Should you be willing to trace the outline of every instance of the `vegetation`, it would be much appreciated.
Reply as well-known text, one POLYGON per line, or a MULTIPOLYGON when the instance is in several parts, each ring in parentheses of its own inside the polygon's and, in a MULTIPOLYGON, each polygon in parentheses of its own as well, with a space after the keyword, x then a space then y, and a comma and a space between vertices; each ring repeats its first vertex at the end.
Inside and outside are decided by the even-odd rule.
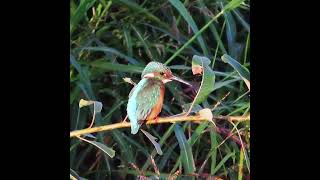
POLYGON ((86 135, 70 137, 70 177, 78 179, 194 179, 249 179, 250 173, 250 72, 250 26, 249 22, 250 2, 238 0, 198 0, 194 1, 166 0, 153 1, 139 0, 70 0, 70 7, 70 122, 71 132, 88 128, 93 121, 93 127, 107 126, 119 123, 122 128, 93 131, 86 135), (129 93, 134 85, 128 83, 128 78, 138 84, 143 67, 150 61, 162 62, 172 69, 174 74, 191 83, 193 87, 174 82, 167 83, 164 104, 160 120, 173 122, 172 116, 188 112, 189 120, 181 119, 172 123, 150 123, 140 128, 158 139, 153 144, 141 130, 135 136, 130 133, 129 123, 122 123, 126 116, 126 108, 129 93), (158 154, 154 144, 159 143, 163 155, 158 154), (202 115, 205 109, 206 116, 202 115))

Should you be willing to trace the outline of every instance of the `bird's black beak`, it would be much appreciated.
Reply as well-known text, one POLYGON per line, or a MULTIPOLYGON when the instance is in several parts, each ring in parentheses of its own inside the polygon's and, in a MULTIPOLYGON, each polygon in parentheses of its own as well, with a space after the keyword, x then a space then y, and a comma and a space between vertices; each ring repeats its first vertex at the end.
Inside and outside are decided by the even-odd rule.
POLYGON ((170 80, 174 80, 180 82, 189 86, 193 86, 191 84, 187 82, 176 76, 172 76, 170 79, 170 80))

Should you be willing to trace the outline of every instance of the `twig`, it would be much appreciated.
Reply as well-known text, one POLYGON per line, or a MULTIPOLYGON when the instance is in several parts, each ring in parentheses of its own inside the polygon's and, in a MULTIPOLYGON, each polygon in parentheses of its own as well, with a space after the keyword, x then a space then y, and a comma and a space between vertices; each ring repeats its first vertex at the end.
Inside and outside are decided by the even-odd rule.
POLYGON ((213 119, 218 120, 226 120, 231 122, 236 121, 240 122, 245 121, 250 121, 250 114, 248 114, 244 116, 221 116, 213 117, 213 119))
POLYGON ((250 174, 249 160, 247 158, 246 153, 247 155, 245 147, 243 142, 239 131, 236 125, 231 121, 229 122, 233 125, 237 132, 241 143, 241 147, 243 151, 246 162, 247 167, 250 174))
POLYGON ((230 90, 222 99, 218 101, 212 109, 212 111, 218 107, 216 106, 219 106, 220 105, 223 100, 224 102, 224 99, 230 94, 230 90))
MULTIPOLYGON (((122 122, 118 123, 95 127, 72 131, 70 133, 70 137, 81 136, 79 135, 87 134, 104 131, 107 131, 115 129, 123 128, 127 128, 131 127, 131 126, 130 122, 122 122)), ((188 121, 198 122, 201 121, 209 121, 203 117, 202 118, 199 114, 194 116, 183 116, 165 117, 163 118, 159 117, 156 122, 155 120, 150 120, 146 122, 147 125, 156 124, 168 123, 172 123, 188 121)), ((249 114, 245 116, 221 116, 213 117, 213 120, 218 120, 237 121, 243 121, 250 120, 250 114, 249 114)))
MULTIPOLYGON (((79 135, 88 134, 96 132, 107 131, 115 129, 123 128, 127 128, 131 127, 131 126, 130 122, 122 122, 118 123, 107 125, 89 128, 74 131, 70 132, 70 137, 79 136, 79 135)), ((195 115, 197 116, 185 116, 187 117, 182 116, 174 117, 158 118, 157 121, 151 120, 147 121, 146 124, 155 124, 168 123, 172 123, 186 121, 207 121, 207 119, 205 119, 199 115, 195 115)))

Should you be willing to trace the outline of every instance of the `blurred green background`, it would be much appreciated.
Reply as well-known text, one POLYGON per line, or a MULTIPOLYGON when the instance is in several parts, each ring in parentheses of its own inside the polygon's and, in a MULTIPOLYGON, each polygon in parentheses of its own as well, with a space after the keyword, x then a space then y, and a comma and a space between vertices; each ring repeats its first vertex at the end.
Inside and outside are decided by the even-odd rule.
MULTIPOLYGON (((215 74, 214 90, 204 102, 200 104, 201 108, 211 108, 214 116, 223 115, 242 115, 250 112, 250 95, 246 85, 237 72, 229 65, 221 60, 222 54, 227 54, 238 62, 246 69, 250 70, 250 1, 245 1, 235 7, 231 4, 238 1, 218 0, 198 0, 194 1, 184 0, 162 0, 158 1, 136 0, 70 0, 70 7, 70 131, 85 128, 90 125, 93 112, 92 108, 83 108, 79 111, 79 99, 94 100, 102 102, 103 106, 102 112, 96 115, 95 126, 120 122, 126 115, 126 106, 132 85, 124 82, 123 78, 128 77, 138 84, 143 67, 150 61, 158 61, 163 63, 170 59, 168 65, 176 75, 192 83, 195 88, 190 88, 175 82, 166 84, 166 89, 164 105, 161 116, 168 116, 182 113, 184 105, 192 101, 201 83, 201 76, 193 76, 191 69, 191 63, 193 55, 207 56, 211 61, 210 66, 215 74), (207 24, 208 28, 192 41, 188 41, 207 24), (223 14, 219 15, 222 9, 226 8, 228 2, 231 8, 223 14), (180 52, 176 53, 186 42, 187 46, 180 52), (212 23, 208 24, 214 16, 218 16, 212 23)), ((140 132, 136 135, 132 135, 129 128, 115 130, 93 134, 98 141, 117 151, 113 159, 95 147, 76 138, 71 138, 70 147, 70 174, 85 179, 134 179, 143 177, 153 179, 191 179, 198 178, 245 179, 249 178, 250 160, 250 121, 234 122, 239 134, 233 125, 227 121, 216 121, 217 128, 209 122, 197 123, 184 122, 180 123, 145 126, 142 128, 157 137, 163 152, 162 156, 157 155, 151 142, 140 132), (241 151, 240 135, 245 147, 245 151, 241 151), (150 160, 151 155, 154 159, 154 165, 150 160), (160 175, 156 172, 155 167, 159 170, 160 175)))

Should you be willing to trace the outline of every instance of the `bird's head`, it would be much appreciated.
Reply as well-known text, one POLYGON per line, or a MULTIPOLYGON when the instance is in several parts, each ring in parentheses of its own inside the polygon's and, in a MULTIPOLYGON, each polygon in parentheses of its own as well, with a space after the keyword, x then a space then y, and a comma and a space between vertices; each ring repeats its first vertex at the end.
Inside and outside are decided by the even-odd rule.
POLYGON ((192 85, 178 77, 173 75, 171 71, 168 67, 163 64, 158 62, 153 61, 149 63, 148 63, 146 67, 144 69, 142 73, 141 78, 153 78, 161 80, 164 84, 173 80, 178 81, 187 85, 192 86, 192 85))

